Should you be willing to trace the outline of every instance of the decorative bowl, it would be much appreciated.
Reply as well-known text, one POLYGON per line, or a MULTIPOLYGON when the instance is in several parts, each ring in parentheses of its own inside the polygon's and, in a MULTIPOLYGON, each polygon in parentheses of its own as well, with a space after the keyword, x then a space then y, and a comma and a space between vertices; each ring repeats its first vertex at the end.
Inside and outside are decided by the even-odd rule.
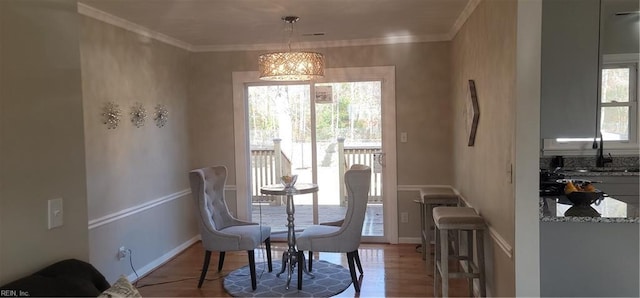
POLYGON ((604 197, 602 192, 598 191, 594 192, 578 191, 574 191, 566 195, 569 201, 575 205, 580 206, 588 206, 594 203, 598 200, 604 197))
POLYGON ((294 186, 297 180, 297 175, 286 175, 281 177, 281 184, 286 188, 290 188, 294 186))

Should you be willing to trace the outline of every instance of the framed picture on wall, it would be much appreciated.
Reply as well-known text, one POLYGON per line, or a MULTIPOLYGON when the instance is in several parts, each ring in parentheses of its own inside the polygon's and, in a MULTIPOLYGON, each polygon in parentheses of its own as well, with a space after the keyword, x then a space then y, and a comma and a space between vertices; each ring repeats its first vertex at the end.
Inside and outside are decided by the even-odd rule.
POLYGON ((479 108, 476 89, 474 80, 468 80, 468 86, 469 94, 467 99, 465 113, 466 128, 468 137, 468 146, 474 146, 480 113, 479 108))
POLYGON ((316 85, 315 88, 315 102, 319 104, 326 103, 333 103, 333 99, 332 86, 330 85, 316 85))

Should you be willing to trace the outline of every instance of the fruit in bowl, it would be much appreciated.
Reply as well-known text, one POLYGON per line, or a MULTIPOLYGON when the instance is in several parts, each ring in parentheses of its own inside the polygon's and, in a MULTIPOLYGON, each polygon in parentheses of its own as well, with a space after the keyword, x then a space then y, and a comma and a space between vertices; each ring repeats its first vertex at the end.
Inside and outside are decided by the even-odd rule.
POLYGON ((285 188, 289 188, 295 185, 295 184, 297 180, 297 175, 285 175, 281 177, 281 182, 284 187, 285 185, 285 188))
POLYGON ((584 182, 579 184, 575 184, 571 181, 568 181, 565 187, 565 194, 568 199, 572 203, 577 206, 588 206, 594 203, 598 200, 603 199, 604 195, 601 191, 597 190, 590 182, 584 182))

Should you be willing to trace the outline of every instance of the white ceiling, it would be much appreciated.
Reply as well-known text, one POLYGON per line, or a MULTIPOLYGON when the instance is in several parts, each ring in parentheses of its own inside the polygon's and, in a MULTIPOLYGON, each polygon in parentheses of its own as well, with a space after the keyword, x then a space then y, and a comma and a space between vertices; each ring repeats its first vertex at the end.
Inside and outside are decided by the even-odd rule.
POLYGON ((282 48, 288 38, 287 27, 280 18, 292 14, 301 18, 295 25, 294 44, 300 47, 312 47, 450 40, 477 4, 478 0, 79 0, 79 12, 112 23, 136 28, 140 31, 150 31, 151 35, 196 51, 282 48), (322 32, 324 35, 308 35, 322 32))

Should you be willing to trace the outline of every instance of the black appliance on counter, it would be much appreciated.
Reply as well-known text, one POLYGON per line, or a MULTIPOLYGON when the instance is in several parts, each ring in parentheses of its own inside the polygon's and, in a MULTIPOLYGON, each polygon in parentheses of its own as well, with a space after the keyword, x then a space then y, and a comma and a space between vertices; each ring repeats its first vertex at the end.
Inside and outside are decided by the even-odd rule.
POLYGON ((540 169, 539 188, 539 196, 555 196, 564 195, 564 190, 566 183, 565 179, 565 175, 561 173, 557 173, 557 170, 553 171, 546 170, 540 169))

